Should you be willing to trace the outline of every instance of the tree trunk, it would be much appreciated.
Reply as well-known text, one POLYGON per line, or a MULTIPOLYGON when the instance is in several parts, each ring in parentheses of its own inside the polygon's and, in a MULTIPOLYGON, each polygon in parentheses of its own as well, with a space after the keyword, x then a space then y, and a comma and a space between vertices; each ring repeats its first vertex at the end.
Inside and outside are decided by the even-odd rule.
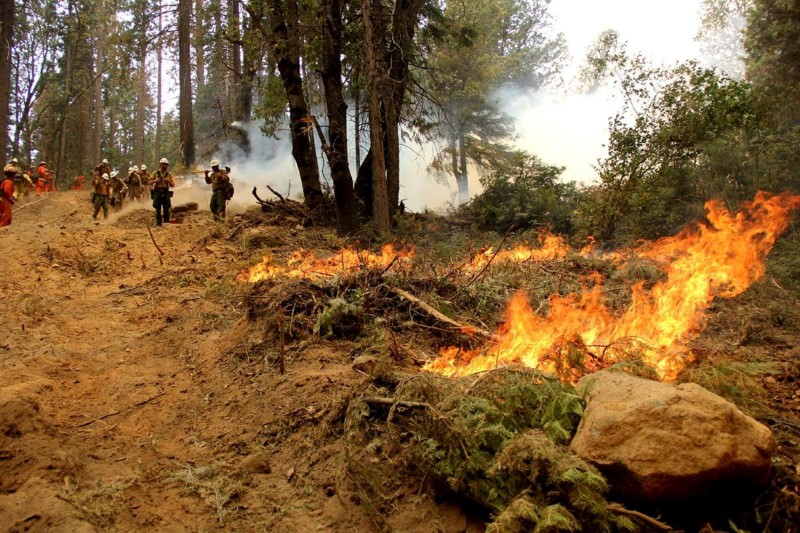
POLYGON ((467 166, 467 158, 464 133, 463 130, 458 133, 458 150, 460 161, 460 171, 457 179, 458 189, 458 199, 457 201, 459 205, 466 203, 469 199, 469 190, 467 166))
POLYGON ((134 156, 135 164, 138 165, 142 163, 144 158, 145 119, 147 95, 146 65, 147 57, 147 41, 140 36, 141 41, 139 44, 139 65, 137 81, 136 114, 136 120, 134 136, 134 156))
MULTIPOLYGON (((323 199, 320 179, 313 139, 310 135, 309 120, 310 114, 303 90, 303 79, 301 75, 300 54, 300 44, 296 17, 287 20, 284 0, 268 0, 267 5, 269 16, 269 31, 262 25, 258 16, 248 4, 243 5, 252 19, 271 46, 286 93, 290 112, 290 130, 292 145, 292 153, 298 168, 306 205, 312 209, 319 207, 323 199)), ((296 0, 287 0, 291 7, 290 11, 296 15, 297 11, 296 0)))
POLYGON ((104 68, 105 12, 104 0, 96 0, 96 14, 98 22, 95 34, 95 72, 94 115, 93 148, 93 159, 98 163, 102 158, 102 134, 104 126, 103 116, 104 112, 102 93, 102 73, 104 68))
MULTIPOLYGON (((71 98, 72 60, 72 14, 73 8, 73 1, 69 0, 68 4, 64 42, 65 65, 64 70, 65 74, 64 91, 66 98, 71 98)), ((67 114, 65 111, 61 118, 59 133, 59 143, 58 147, 55 171, 59 174, 63 174, 66 137, 66 130, 67 114)), ((33 162, 28 158, 31 164, 33 162)))
POLYGON ((161 158, 161 146, 162 128, 161 124, 162 116, 162 57, 163 39, 161 34, 163 29, 162 6, 161 0, 158 0, 158 34, 159 36, 157 46, 157 91, 156 114, 155 160, 157 163, 161 158))
POLYGON ((204 13, 203 0, 195 0, 195 10, 194 41, 196 64, 196 77, 197 93, 200 94, 202 89, 205 84, 205 65, 204 42, 204 36, 203 32, 204 24, 204 13))
POLYGON ((242 120, 241 100, 242 82, 242 47, 240 27, 240 21, 239 0, 228 0, 229 15, 228 20, 228 33, 231 56, 231 63, 233 87, 233 92, 229 101, 232 108, 231 114, 235 120, 242 120))
MULTIPOLYGON (((392 16, 391 33, 388 47, 383 48, 382 55, 389 70, 383 81, 382 101, 383 105, 382 117, 384 133, 384 155, 387 172, 387 194, 391 216, 396 208, 399 195, 399 126, 402 108, 409 79, 409 65, 412 55, 412 47, 419 13, 425 0, 398 0, 395 4, 392 16)), ((367 165, 373 148, 369 152, 359 168, 356 189, 359 200, 366 206, 369 201, 361 194, 370 188, 361 181, 369 177, 370 169, 367 165)))
POLYGON ((335 198, 337 219, 337 233, 342 236, 351 236, 356 234, 360 227, 356 211, 356 201, 353 188, 353 182, 349 167, 347 133, 347 107, 343 96, 342 67, 341 63, 342 49, 342 29, 341 0, 324 0, 323 5, 323 56, 322 77, 328 114, 328 120, 330 143, 326 153, 331 171, 335 198))
POLYGON ((195 161, 195 146, 192 111, 191 56, 190 52, 191 38, 190 28, 192 4, 190 0, 178 0, 178 29, 179 75, 179 121, 181 153, 181 161, 185 168, 191 168, 195 161))
POLYGON ((13 39, 13 33, 15 22, 15 13, 14 0, 0 0, 0 155, 5 162, 8 148, 8 131, 10 111, 11 79, 11 51, 13 39))
POLYGON ((372 215, 377 230, 381 233, 389 233, 391 228, 389 214, 386 175, 386 162, 383 143, 384 136, 381 115, 380 89, 382 82, 382 70, 377 60, 378 38, 375 34, 373 7, 380 9, 379 0, 363 0, 363 17, 365 36, 365 47, 367 63, 369 106, 370 139, 372 156, 372 215), (373 6, 373 2, 379 5, 373 6))

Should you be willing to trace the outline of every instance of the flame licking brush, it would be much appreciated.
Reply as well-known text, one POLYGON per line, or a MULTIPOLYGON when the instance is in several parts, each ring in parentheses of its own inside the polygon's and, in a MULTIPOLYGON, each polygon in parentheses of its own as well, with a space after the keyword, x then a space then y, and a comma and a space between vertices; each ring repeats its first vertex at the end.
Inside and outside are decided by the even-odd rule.
MULTIPOLYGON (((731 298, 742 293, 765 273, 765 259, 779 235, 787 229, 790 212, 800 207, 800 196, 758 193, 753 201, 744 203, 738 212, 731 212, 718 201, 706 202, 707 222, 690 227, 676 235, 653 242, 646 242, 630 250, 607 256, 618 261, 625 256, 638 256, 656 263, 666 277, 646 287, 644 281, 633 285, 631 303, 622 313, 612 312, 605 303, 601 275, 595 274, 593 287, 564 296, 551 295, 548 315, 542 316, 532 310, 523 292, 515 294, 507 306, 504 322, 486 345, 473 351, 450 346, 439 351, 441 356, 425 365, 426 370, 449 376, 462 376, 513 364, 519 364, 557 374, 564 379, 577 379, 580 375, 564 365, 578 357, 586 370, 594 371, 629 357, 632 352, 666 380, 673 380, 691 357, 687 343, 702 333, 706 309, 716 297, 731 298)), ((286 266, 277 265, 268 258, 241 275, 240 279, 253 282, 278 276, 301 277, 334 276, 365 267, 388 269, 409 268, 414 251, 396 250, 388 244, 379 254, 347 249, 327 259, 318 259, 308 252, 297 251, 286 266)), ((539 248, 518 247, 496 253, 488 249, 463 266, 466 271, 474 272, 486 267, 488 262, 507 264, 564 259, 571 250, 560 237, 549 235, 542 237, 539 248)), ((594 254, 591 245, 577 252, 583 255, 594 254)))

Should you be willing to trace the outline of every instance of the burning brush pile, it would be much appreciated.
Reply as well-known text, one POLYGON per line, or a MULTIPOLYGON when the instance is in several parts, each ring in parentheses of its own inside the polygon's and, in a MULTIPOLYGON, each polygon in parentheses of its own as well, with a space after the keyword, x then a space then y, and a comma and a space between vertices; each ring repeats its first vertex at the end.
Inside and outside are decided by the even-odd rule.
POLYGON ((385 245, 378 253, 350 248, 319 257, 312 251, 298 250, 284 263, 268 257, 240 275, 240 281, 254 284, 249 298, 251 315, 287 315, 294 321, 304 316, 316 332, 333 333, 339 323, 352 323, 352 314, 363 311, 364 323, 385 320, 406 331, 420 325, 437 345, 422 343, 440 355, 423 366, 426 371, 449 376, 462 376, 518 364, 574 382, 583 375, 622 361, 637 360, 652 368, 662 380, 674 380, 692 356, 688 344, 703 331, 706 311, 715 298, 731 298, 740 294, 765 273, 765 259, 780 234, 787 229, 790 212, 800 206, 800 197, 760 195, 736 214, 713 200, 706 205, 708 222, 688 229, 675 236, 613 253, 596 252, 591 245, 574 251, 559 236, 543 235, 538 246, 517 245, 508 250, 481 249, 461 261, 443 267, 416 260, 413 248, 385 245), (494 334, 472 324, 471 320, 496 323, 496 317, 476 315, 476 300, 498 283, 517 287, 494 334), (546 276, 559 278, 554 292, 542 295, 538 280, 546 276), (624 285, 609 286, 600 271, 609 272, 624 285), (319 320, 333 299, 339 311, 329 312, 321 324, 319 320), (583 268, 585 275, 574 274, 583 268))
POLYGON ((378 251, 343 249, 331 254, 297 249, 288 260, 269 256, 240 274, 240 282, 252 284, 247 297, 250 319, 265 321, 268 334, 288 350, 310 335, 342 339, 353 356, 367 354, 378 361, 360 390, 352 396, 345 419, 345 440, 349 471, 363 502, 374 510, 377 522, 404 487, 413 484, 414 492, 458 496, 492 517, 491 531, 553 530, 576 531, 664 529, 664 524, 608 501, 606 480, 592 467, 565 449, 583 413, 583 401, 573 386, 582 376, 612 366, 652 379, 674 381, 694 359, 690 344, 703 332, 713 300, 738 296, 765 273, 765 260, 780 234, 788 228, 791 211, 800 207, 800 196, 761 194, 734 213, 716 201, 707 203, 707 222, 687 229, 675 236, 607 254, 591 245, 575 250, 559 237, 545 234, 535 243, 479 248, 445 264, 433 260, 430 251, 389 244, 378 251))

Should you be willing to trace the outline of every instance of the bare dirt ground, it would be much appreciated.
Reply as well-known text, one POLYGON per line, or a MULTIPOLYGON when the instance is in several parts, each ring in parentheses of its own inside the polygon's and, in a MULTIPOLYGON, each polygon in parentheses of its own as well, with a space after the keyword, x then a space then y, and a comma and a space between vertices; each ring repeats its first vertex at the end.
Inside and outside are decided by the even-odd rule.
MULTIPOLYGON (((223 528, 246 531, 371 531, 373 524, 341 482, 343 476, 335 447, 316 437, 326 429, 319 421, 328 413, 330 402, 361 377, 351 369, 349 359, 319 343, 291 361, 284 377, 246 352, 236 361, 227 360, 225 348, 241 341, 242 299, 233 280, 241 267, 225 237, 232 227, 214 224, 207 210, 153 232, 164 254, 161 258, 147 231, 153 210, 144 203, 98 224, 91 219, 87 191, 59 193, 15 213, 13 225, 0 230, 3 335, 0 339, 0 522, 4 531, 82 531, 117 530, 202 531, 223 528)), ((182 203, 180 191, 173 205, 182 203)))

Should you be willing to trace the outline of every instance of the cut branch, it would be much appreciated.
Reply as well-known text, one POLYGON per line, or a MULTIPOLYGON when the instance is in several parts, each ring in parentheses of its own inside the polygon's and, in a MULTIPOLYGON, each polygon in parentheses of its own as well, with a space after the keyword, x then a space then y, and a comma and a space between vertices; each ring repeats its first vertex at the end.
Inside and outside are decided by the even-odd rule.
POLYGON ((164 395, 166 393, 162 391, 157 394, 146 399, 121 409, 113 412, 88 421, 84 422, 73 427, 75 429, 87 426, 101 420, 112 417, 135 408, 146 404, 164 395))
POLYGON ((390 292, 410 302, 420 308, 427 314, 440 321, 453 327, 466 334, 475 334, 491 340, 498 340, 495 335, 483 329, 468 325, 462 324, 448 317, 437 310, 430 305, 404 290, 396 287, 389 288, 390 292))

